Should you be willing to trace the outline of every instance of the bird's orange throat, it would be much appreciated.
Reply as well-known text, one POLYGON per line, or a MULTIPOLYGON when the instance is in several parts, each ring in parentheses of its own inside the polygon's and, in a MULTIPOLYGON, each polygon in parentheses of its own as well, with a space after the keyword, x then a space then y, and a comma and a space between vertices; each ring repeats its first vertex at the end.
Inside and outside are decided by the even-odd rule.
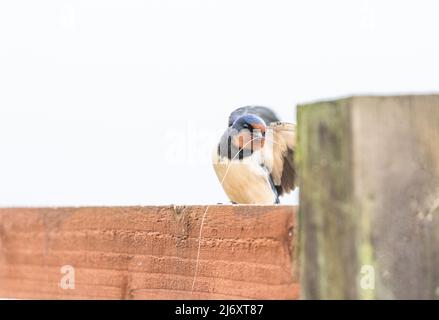
POLYGON ((233 141, 232 141, 235 146, 236 147, 241 150, 242 149, 255 151, 263 148, 265 143, 265 138, 258 138, 253 140, 253 135, 249 132, 243 132, 245 133, 241 133, 234 137, 233 141))

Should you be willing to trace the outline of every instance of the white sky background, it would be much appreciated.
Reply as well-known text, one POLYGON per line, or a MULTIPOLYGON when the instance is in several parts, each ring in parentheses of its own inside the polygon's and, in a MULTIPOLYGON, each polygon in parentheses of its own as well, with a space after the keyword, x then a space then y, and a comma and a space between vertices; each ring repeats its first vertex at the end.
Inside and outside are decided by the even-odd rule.
POLYGON ((439 34, 439 1, 400 1, 182 0, 123 1, 95 0, 11 1, 0 1, 0 206, 81 205, 118 205, 228 202, 210 165, 211 150, 225 128, 228 114, 236 107, 252 104, 271 106, 285 121, 295 121, 295 103, 349 94, 371 93, 434 92, 439 88, 439 34))

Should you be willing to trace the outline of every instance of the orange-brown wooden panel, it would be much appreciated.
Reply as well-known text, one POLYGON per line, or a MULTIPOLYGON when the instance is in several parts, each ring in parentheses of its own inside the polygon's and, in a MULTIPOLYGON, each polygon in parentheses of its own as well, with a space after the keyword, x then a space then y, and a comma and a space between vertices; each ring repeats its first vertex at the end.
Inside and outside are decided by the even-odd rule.
POLYGON ((12 298, 107 299, 297 299, 299 292, 298 284, 293 275, 293 240, 295 223, 294 208, 290 206, 247 206, 218 205, 210 206, 205 217, 200 238, 200 225, 207 207, 201 206, 100 207, 66 208, 24 208, 0 209, 0 297, 12 298), (66 276, 72 277, 74 269, 74 289, 61 287, 66 276), (63 266, 74 267, 65 273, 60 272, 63 266))

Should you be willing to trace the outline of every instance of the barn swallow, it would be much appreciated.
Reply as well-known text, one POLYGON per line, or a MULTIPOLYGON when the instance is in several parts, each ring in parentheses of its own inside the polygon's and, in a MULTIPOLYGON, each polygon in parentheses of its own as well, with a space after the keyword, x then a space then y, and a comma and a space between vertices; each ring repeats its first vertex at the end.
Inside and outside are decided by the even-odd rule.
POLYGON ((296 174, 294 163, 294 154, 296 139, 296 128, 294 124, 281 122, 275 113, 267 107, 249 106, 236 109, 230 114, 227 128, 214 151, 213 156, 213 166, 219 180, 226 194, 233 203, 246 204, 279 204, 279 196, 290 192, 295 188, 296 174))

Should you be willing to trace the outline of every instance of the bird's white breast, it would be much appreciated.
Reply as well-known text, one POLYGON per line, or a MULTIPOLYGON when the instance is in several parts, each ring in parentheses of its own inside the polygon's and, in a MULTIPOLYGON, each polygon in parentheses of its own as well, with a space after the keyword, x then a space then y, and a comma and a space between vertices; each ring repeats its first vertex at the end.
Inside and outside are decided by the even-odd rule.
POLYGON ((269 180, 269 173, 266 168, 260 165, 261 161, 261 152, 255 152, 251 155, 241 160, 230 160, 227 158, 220 158, 216 151, 214 152, 213 159, 213 165, 219 180, 222 184, 224 190, 231 201, 243 204, 271 204, 275 203, 276 197, 269 180))

